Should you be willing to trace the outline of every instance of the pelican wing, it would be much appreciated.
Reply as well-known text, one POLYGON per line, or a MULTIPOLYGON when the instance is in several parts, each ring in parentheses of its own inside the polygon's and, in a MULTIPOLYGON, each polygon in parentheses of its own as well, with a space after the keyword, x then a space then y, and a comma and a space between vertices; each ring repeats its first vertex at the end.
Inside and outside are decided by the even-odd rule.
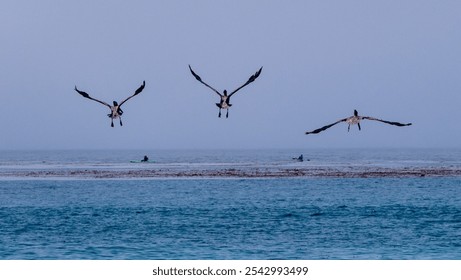
POLYGON ((89 96, 86 92, 78 90, 76 86, 75 87, 75 91, 76 91, 81 95, 86 98, 90 99, 97 102, 109 107, 110 108, 112 107, 107 103, 96 99, 89 96))
POLYGON ((143 81, 143 84, 136 90, 134 94, 127 98, 119 104, 119 107, 124 103, 133 97, 137 95, 142 92, 145 86, 145 81, 143 81))
POLYGON ((372 117, 369 117, 365 116, 360 118, 364 119, 378 121, 392 125, 399 126, 408 126, 413 124, 411 123, 405 123, 407 124, 396 122, 388 121, 372 117))
POLYGON ((259 76, 261 72, 263 67, 261 67, 256 73, 249 78, 247 82, 235 90, 231 93, 229 94, 229 98, 238 91, 247 85, 255 81, 259 76))
POLYGON ((333 123, 322 127, 309 132, 305 132, 305 134, 316 134, 329 128, 341 122, 344 122, 348 119, 346 118, 339 120, 333 123))
POLYGON ((218 91, 203 81, 202 80, 200 76, 195 73, 192 69, 190 65, 189 64, 189 68, 193 76, 200 82, 212 90, 220 96, 222 97, 222 94, 218 91))

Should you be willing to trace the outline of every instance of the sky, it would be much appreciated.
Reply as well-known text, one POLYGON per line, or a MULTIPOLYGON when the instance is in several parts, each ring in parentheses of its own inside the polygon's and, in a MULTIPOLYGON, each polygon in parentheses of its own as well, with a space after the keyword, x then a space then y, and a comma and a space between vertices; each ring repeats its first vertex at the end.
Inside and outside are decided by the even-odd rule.
POLYGON ((461 148, 461 30, 461 1, 395 0, 318 1, 300 0, 287 1, 209 0, 186 1, 98 0, 65 1, 51 0, 1 0, 0 5, 0 111, 0 150, 41 149, 256 149, 279 148, 461 148), (220 91, 236 89, 262 66, 262 72, 258 79, 233 96, 228 118, 218 118, 217 95, 194 79, 188 68, 189 63, 203 80, 220 91), (339 124, 317 135, 304 135, 305 131, 312 130, 353 114, 355 108, 362 115, 393 121, 414 123, 408 127, 399 127, 363 120, 361 132, 355 125, 348 133, 346 123, 339 124), (123 128, 115 120, 115 128, 110 128, 109 109, 74 92, 74 86, 105 102, 120 101, 132 94, 143 82, 147 82, 143 92, 123 105, 123 128))

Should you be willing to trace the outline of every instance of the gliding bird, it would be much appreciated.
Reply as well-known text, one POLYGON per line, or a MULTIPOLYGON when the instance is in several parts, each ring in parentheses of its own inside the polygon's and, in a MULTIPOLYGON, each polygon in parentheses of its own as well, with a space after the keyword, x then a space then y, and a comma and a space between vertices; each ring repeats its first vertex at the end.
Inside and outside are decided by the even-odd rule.
POLYGON ((215 89, 203 81, 202 80, 192 69, 190 65, 189 64, 189 68, 193 76, 200 82, 212 90, 217 94, 220 96, 220 103, 216 103, 216 106, 219 108, 219 112, 218 117, 221 117, 221 109, 225 109, 227 110, 226 114, 226 118, 228 118, 229 110, 229 108, 233 105, 231 104, 230 103, 230 97, 234 94, 239 90, 256 80, 256 79, 260 74, 262 70, 262 67, 253 75, 249 78, 247 82, 229 94, 227 94, 227 90, 223 90, 223 94, 220 93, 215 89))
POLYGON ((408 126, 413 124, 411 123, 407 123, 405 124, 397 122, 393 122, 366 116, 359 116, 357 110, 354 110, 354 115, 337 121, 337 122, 327 125, 315 130, 309 132, 305 132, 305 134, 316 134, 329 128, 341 122, 346 122, 348 125, 348 131, 350 130, 350 126, 356 124, 358 125, 359 130, 361 130, 360 121, 363 120, 371 120, 378 121, 392 125, 399 126, 408 126))
POLYGON ((76 86, 75 87, 75 91, 76 91, 81 95, 86 98, 93 100, 102 104, 110 108, 111 112, 111 113, 108 114, 108 117, 111 118, 111 127, 114 127, 113 120, 118 118, 120 121, 120 126, 123 126, 121 118, 123 111, 120 107, 127 101, 138 94, 144 89, 145 85, 145 81, 143 81, 143 83, 135 92, 135 93, 124 100, 119 104, 115 101, 113 101, 113 106, 112 106, 105 102, 96 99, 91 97, 85 92, 78 90, 76 86))

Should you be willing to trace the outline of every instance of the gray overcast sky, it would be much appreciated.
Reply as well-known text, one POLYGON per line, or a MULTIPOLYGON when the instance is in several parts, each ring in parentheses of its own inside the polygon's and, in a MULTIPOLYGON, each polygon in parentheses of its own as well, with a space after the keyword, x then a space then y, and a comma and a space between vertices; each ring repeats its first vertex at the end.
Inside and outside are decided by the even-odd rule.
POLYGON ((134 148, 153 149, 176 148, 298 148, 332 147, 461 147, 461 30, 461 1, 388 0, 378 1, 250 1, 246 0, 218 1, 115 1, 1 0, 0 5, 0 85, 1 97, 0 149, 33 149, 134 148), (217 118, 216 95, 193 78, 188 69, 188 63, 208 83, 219 90, 232 90, 244 83, 259 67, 264 66, 261 77, 233 97, 229 119, 217 118), (110 102, 124 99, 146 80, 146 89, 124 105, 124 127, 111 128, 107 108, 79 96, 73 89, 75 85, 97 98, 110 102), (355 126, 347 134, 347 124, 340 124, 318 135, 304 135, 304 131, 314 129, 352 114, 355 108, 359 113, 388 120, 414 123, 409 127, 396 127, 364 120, 360 133, 355 126))

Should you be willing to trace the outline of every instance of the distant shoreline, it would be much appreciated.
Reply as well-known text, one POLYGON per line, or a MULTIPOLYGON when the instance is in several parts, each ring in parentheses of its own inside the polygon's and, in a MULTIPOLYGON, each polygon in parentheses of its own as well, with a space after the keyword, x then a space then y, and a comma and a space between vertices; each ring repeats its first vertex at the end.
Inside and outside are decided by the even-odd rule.
POLYGON ((172 178, 270 178, 335 178, 404 178, 427 177, 456 177, 461 176, 461 168, 431 167, 420 168, 416 167, 392 168, 377 167, 343 168, 317 167, 285 168, 250 167, 244 168, 201 169, 182 169, 178 170, 169 168, 151 169, 109 170, 92 169, 58 170, 54 170, 0 171, 0 178, 6 179, 11 178, 19 179, 50 178, 89 179, 127 179, 172 178))

